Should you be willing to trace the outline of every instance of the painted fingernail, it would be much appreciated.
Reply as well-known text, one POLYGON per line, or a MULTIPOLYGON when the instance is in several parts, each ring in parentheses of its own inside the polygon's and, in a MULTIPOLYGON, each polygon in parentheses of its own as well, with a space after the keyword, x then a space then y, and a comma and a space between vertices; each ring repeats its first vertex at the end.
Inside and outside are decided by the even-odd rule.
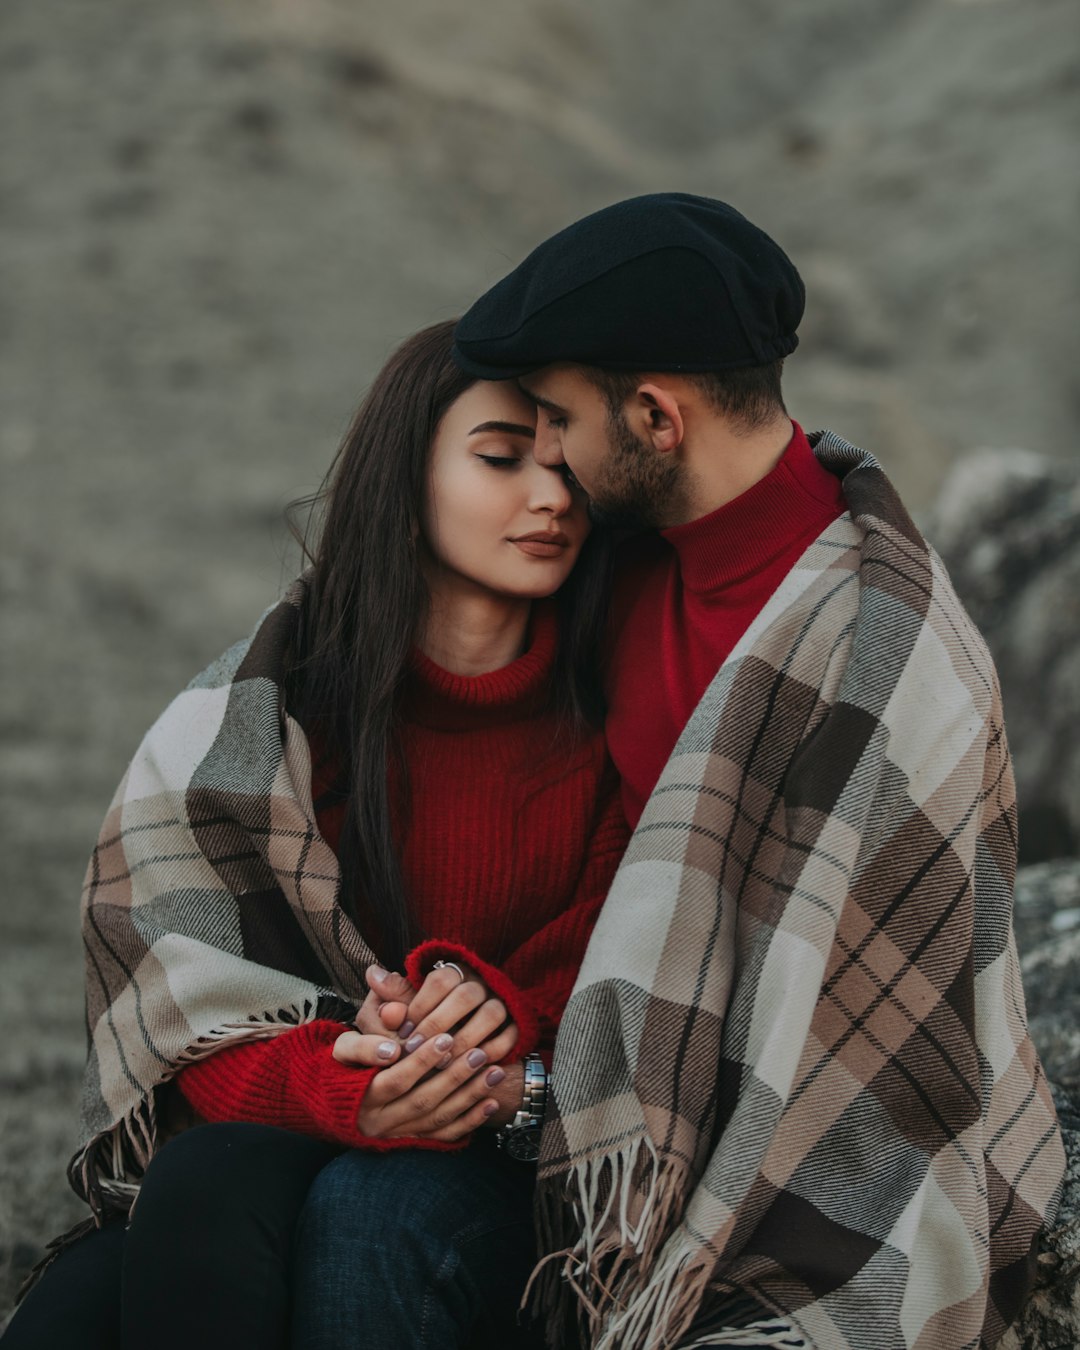
POLYGON ((486 1117, 492 1117, 498 1109, 497 1103, 489 1102, 483 1106, 483 1115, 486 1117))
POLYGON ((453 1037, 447 1033, 441 1033, 434 1041, 435 1048, 440 1051, 449 1050, 453 1043, 453 1037))
POLYGON ((436 1067, 440 1070, 446 1068, 452 1061, 453 1056, 447 1053, 439 1062, 436 1067))
POLYGON ((466 1058, 469 1066, 475 1069, 480 1067, 486 1062, 488 1057, 485 1051, 479 1048, 476 1048, 469 1052, 466 1058))
POLYGON ((385 1041, 380 1043, 377 1049, 377 1054, 380 1059, 390 1059, 395 1055, 397 1048, 394 1042, 385 1041))
POLYGON ((405 1044, 404 1048, 406 1053, 413 1053, 422 1045, 425 1039, 423 1035, 418 1033, 409 1037, 405 1044))
POLYGON ((408 1020, 401 1025, 398 1031, 399 1038, 407 1038, 411 1036, 415 1029, 415 1023, 410 1020, 408 1020))
POLYGON ((485 1077, 485 1083, 490 1087, 496 1086, 504 1080, 506 1076, 505 1070, 497 1066, 489 1070, 485 1077))

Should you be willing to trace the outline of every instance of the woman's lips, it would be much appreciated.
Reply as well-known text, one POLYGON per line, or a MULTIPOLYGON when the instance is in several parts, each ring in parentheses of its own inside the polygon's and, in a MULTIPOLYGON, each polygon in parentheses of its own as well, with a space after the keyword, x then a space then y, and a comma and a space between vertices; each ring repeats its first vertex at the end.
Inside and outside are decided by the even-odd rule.
POLYGON ((567 536, 560 532, 543 532, 518 537, 509 540, 523 552, 530 556, 541 558, 556 558, 568 547, 570 542, 567 536))

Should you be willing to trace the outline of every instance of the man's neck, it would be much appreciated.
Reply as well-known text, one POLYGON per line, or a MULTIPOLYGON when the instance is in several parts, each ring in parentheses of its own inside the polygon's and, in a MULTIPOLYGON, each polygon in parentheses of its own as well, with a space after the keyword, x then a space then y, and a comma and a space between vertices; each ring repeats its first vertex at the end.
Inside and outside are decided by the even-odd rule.
POLYGON ((759 429, 749 432, 735 432, 724 419, 712 419, 687 434, 681 450, 684 467, 683 490, 673 508, 673 517, 662 522, 665 528, 687 523, 710 514, 740 496, 768 475, 780 461, 792 439, 793 431, 791 420, 784 416, 759 429))

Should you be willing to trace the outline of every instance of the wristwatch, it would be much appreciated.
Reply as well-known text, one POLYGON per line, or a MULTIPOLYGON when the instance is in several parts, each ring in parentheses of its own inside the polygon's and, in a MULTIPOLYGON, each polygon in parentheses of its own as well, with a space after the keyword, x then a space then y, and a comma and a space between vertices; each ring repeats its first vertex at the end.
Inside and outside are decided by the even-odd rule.
POLYGON ((540 1139, 547 1094, 547 1077, 543 1062, 538 1055, 530 1054, 524 1060, 524 1088, 522 1105, 511 1121, 499 1129, 496 1135, 497 1146, 502 1149, 511 1157, 521 1161, 535 1162, 539 1155, 540 1139))

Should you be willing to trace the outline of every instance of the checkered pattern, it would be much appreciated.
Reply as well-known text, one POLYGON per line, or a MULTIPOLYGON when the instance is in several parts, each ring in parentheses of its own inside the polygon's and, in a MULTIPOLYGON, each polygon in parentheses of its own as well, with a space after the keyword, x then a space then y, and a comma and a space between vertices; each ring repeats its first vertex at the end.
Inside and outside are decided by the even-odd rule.
POLYGON ((644 812, 598 922, 560 1031, 540 1167, 539 1214, 549 1258, 536 1273, 536 1302, 571 1343, 578 1321, 592 1350, 638 1350, 678 1344, 804 1344, 828 1350, 946 1350, 993 1345, 1014 1316, 1026 1289, 1034 1240, 1056 1204, 1065 1160, 1050 1095, 1027 1030, 1011 924, 1016 808, 996 677, 989 655, 946 578, 874 459, 827 432, 811 438, 820 460, 842 476, 849 510, 810 547, 724 664, 680 738, 644 812))
POLYGON ((366 988, 362 973, 375 956, 337 901, 339 873, 336 857, 317 831, 311 795, 311 754, 301 727, 285 713, 281 679, 305 593, 299 581, 280 604, 266 613, 252 639, 231 649, 178 696, 147 734, 116 793, 88 867, 83 896, 89 1054, 82 1099, 80 1147, 68 1170, 73 1185, 99 1216, 107 1209, 127 1209, 159 1137, 154 1091, 183 1066, 227 1044, 270 1036, 319 1016, 351 1017, 366 988))

